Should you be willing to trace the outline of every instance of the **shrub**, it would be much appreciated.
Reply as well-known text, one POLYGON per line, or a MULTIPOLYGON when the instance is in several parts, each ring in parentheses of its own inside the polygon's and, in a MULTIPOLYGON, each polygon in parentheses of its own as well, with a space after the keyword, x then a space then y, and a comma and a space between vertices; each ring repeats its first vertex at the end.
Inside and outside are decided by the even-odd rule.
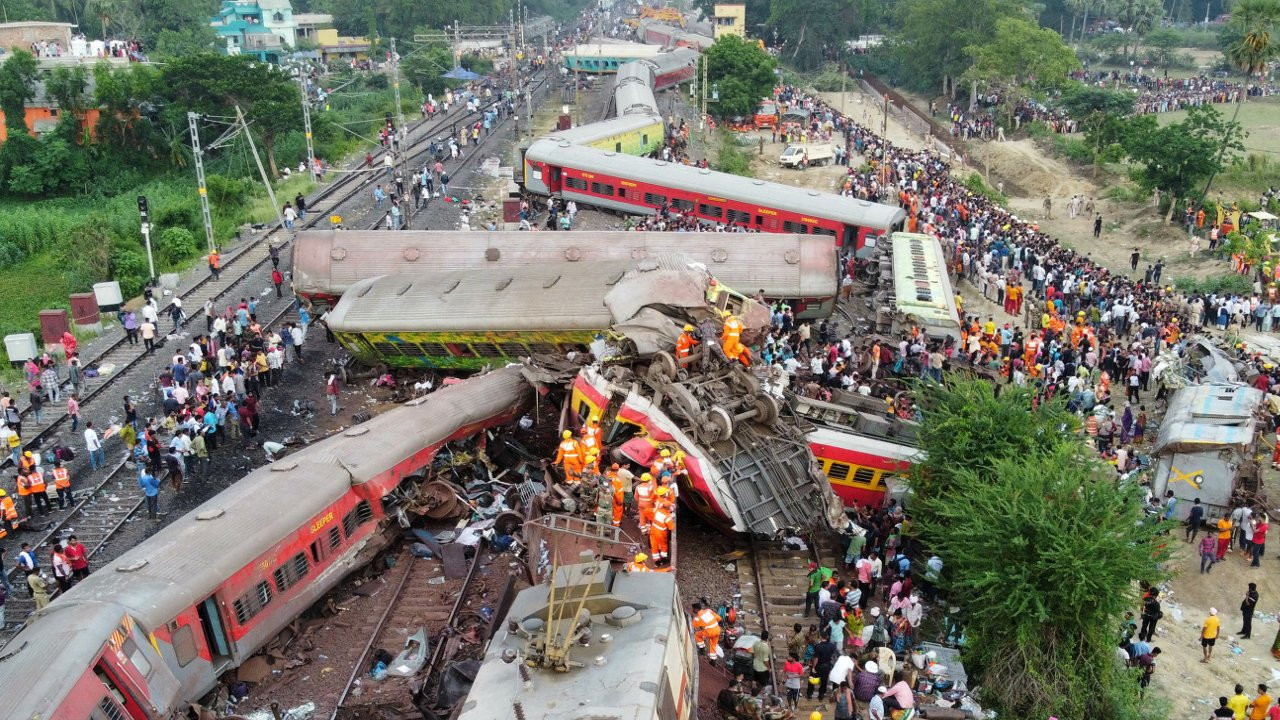
POLYGON ((1087 143, 1081 139, 1068 137, 1064 135, 1054 135, 1051 140, 1053 151, 1057 154, 1075 162, 1083 164, 1091 164, 1093 160, 1093 152, 1087 143))
POLYGON ((112 242, 110 253, 110 265, 112 277, 120 283, 122 293, 124 297, 132 297, 140 294, 143 287, 148 279, 148 264, 144 252, 140 249, 126 242, 112 242))
POLYGON ((973 172, 963 182, 964 186, 972 192, 983 196, 999 204, 1007 204, 1007 197, 994 188, 990 187, 979 173, 973 172))
POLYGON ((179 227, 170 227, 161 232, 157 240, 157 248, 161 256, 170 264, 175 264, 185 259, 190 258, 198 254, 200 250, 200 246, 195 236, 189 230, 179 227))

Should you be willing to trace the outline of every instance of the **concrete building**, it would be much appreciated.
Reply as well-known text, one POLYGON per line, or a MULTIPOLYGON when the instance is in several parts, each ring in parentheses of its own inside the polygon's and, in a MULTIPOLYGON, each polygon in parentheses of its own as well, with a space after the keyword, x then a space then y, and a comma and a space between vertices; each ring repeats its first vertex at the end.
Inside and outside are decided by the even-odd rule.
POLYGON ((335 63, 368 60, 371 47, 370 39, 363 37, 357 37, 339 36, 336 29, 327 28, 318 30, 316 36, 316 42, 323 61, 327 63, 335 63))
MULTIPOLYGON (((38 80, 35 84, 34 97, 25 104, 25 123, 31 136, 39 137, 54 130, 61 116, 61 111, 56 100, 48 95, 43 80, 38 80)), ((88 132, 92 137, 101 114, 99 108, 89 106, 81 120, 81 129, 88 132)), ((93 74, 89 72, 85 89, 85 97, 92 98, 94 93, 95 85, 93 74)), ((7 140, 7 128, 4 123, 4 113, 0 111, 0 143, 7 140)))
POLYGON ((746 25, 745 18, 746 10, 744 4, 715 4, 714 9, 714 38, 718 39, 723 36, 732 34, 741 37, 745 37, 745 29, 746 25))
POLYGON ((63 51, 69 51, 72 40, 72 30, 75 26, 69 23, 29 21, 0 24, 0 48, 11 50, 17 49, 31 51, 33 43, 57 43, 63 51))
POLYGON ((300 13, 292 15, 296 26, 296 34, 298 41, 306 41, 319 45, 318 35, 323 30, 331 28, 333 24, 333 16, 328 14, 314 13, 300 13))
POLYGON ((225 43, 226 53, 231 54, 252 53, 267 62, 278 63, 286 51, 296 46, 298 28, 289 0, 224 0, 219 14, 210 20, 210 26, 225 43))

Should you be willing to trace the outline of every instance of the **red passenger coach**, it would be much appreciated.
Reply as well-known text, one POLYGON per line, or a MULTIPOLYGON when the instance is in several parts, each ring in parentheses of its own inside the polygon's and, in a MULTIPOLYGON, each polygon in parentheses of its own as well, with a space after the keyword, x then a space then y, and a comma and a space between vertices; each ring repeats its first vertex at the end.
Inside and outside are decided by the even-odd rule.
POLYGON ((876 237, 901 229, 906 213, 896 207, 668 162, 629 156, 549 139, 535 141, 524 153, 524 183, 528 192, 566 198, 580 203, 635 214, 655 214, 665 204, 675 212, 693 216, 706 223, 717 223, 770 233, 822 234, 831 236, 837 246, 864 247, 868 237, 876 237))
POLYGON ((35 615, 7 646, 0 662, 0 688, 5 718, 64 720, 157 720, 184 714, 188 705, 218 685, 220 675, 253 655, 307 608, 388 543, 383 524, 415 490, 408 478, 429 464, 441 445, 514 420, 532 402, 532 389, 516 370, 502 370, 449 386, 257 470, 93 574, 35 615))

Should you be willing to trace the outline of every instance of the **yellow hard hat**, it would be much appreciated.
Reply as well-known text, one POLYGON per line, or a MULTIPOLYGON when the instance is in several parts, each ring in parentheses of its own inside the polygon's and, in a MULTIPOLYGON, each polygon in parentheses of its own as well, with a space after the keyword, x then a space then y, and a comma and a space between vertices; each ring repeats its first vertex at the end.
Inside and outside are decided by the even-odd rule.
POLYGON ((24 452, 24 456, 27 457, 32 457, 32 452, 28 450, 24 452))
POLYGON ((649 482, 653 479, 650 473, 645 472, 641 476, 641 482, 649 482))
POLYGON ((7 492, 2 489, 0 489, 0 497, 4 497, 7 496, 7 492))
POLYGON ((676 459, 681 459, 685 457, 686 457, 686 453, 682 450, 677 450, 675 454, 676 459))
POLYGON ((635 562, 641 563, 645 562, 648 558, 647 554, 643 553, 637 553, 634 557, 635 562))
POLYGON ((666 495, 668 492, 668 488, 665 486, 659 486, 656 490, 656 494, 660 496, 666 495))
POLYGON ((598 448, 592 447, 587 450, 587 456, 595 456, 599 454, 598 448))
POLYGON ((566 439, 568 439, 572 437, 573 433, 569 430, 564 430, 562 433, 562 437, 566 439))
POLYGON ((823 716, 821 712, 815 710, 809 715, 809 720, 823 720, 823 716))
POLYGON ((597 413, 592 413, 589 418, 591 422, 599 422, 601 416, 597 413))
POLYGON ((721 317, 722 317, 726 318, 731 316, 732 312, 731 311, 726 309, 721 311, 721 317))
POLYGON ((671 456, 671 453, 669 449, 662 449, 660 452, 660 456, 665 458, 671 456))
POLYGON ((688 332, 693 332, 695 329, 691 324, 687 324, 683 327, 683 331, 688 332))

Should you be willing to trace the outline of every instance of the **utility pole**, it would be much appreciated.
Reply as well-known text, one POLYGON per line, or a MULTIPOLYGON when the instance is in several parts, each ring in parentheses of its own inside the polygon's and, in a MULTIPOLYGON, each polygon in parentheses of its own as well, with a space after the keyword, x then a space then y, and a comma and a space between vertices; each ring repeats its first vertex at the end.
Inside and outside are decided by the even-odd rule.
POLYGON ((394 36, 390 40, 390 45, 394 99, 396 106, 396 113, 398 129, 404 129, 405 123, 401 101, 400 87, 398 67, 399 67, 399 57, 396 51, 396 42, 394 36))
POLYGON ((307 164, 309 172, 314 172, 315 162, 315 158, 313 144, 313 137, 310 113, 310 103, 306 75, 300 71, 299 76, 304 124, 304 132, 306 144, 307 158, 307 164))
POLYGON ((207 249, 211 252, 215 250, 215 245, 213 229, 207 195, 207 188, 202 156, 203 152, 201 148, 199 139, 198 116, 196 112, 188 112, 189 128, 196 172, 197 176, 198 192, 200 198, 203 222, 207 243, 207 249))
POLYGON ((285 226, 282 211, 277 201, 272 183, 266 172, 258 152, 248 125, 239 105, 236 106, 237 119, 248 142, 253 156, 271 203, 281 227, 285 226))
POLYGON ((146 196, 140 195, 136 198, 140 215, 141 227, 141 232, 143 236, 146 249, 149 269, 149 282, 154 283, 156 276, 151 243, 150 238, 150 230, 148 200, 146 196))
MULTIPOLYGON (((880 149, 881 157, 881 193, 886 192, 885 187, 888 182, 888 160, 886 148, 882 145, 880 149)), ((882 129, 881 137, 887 142, 887 119, 890 99, 887 93, 883 95, 883 106, 882 129)))

